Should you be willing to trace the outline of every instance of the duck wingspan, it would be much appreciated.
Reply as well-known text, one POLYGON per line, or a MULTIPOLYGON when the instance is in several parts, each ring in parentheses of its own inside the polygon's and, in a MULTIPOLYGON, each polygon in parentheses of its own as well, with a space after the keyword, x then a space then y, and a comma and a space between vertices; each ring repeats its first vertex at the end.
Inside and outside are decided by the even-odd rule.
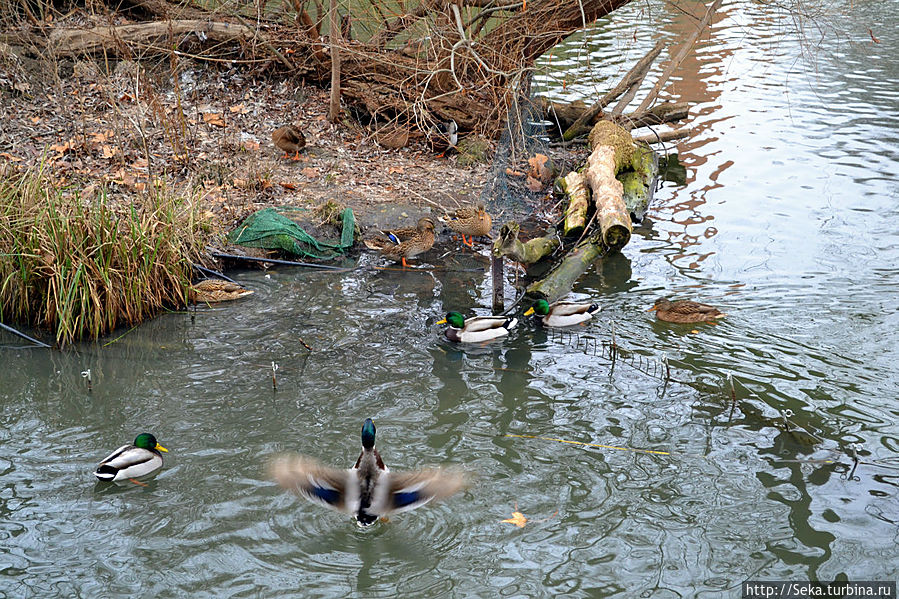
POLYGON ((349 471, 330 468, 323 466, 313 459, 298 455, 281 455, 272 460, 268 468, 270 476, 282 487, 312 502, 346 513, 352 513, 354 508, 349 500, 348 486, 353 478, 349 471))
POLYGON ((386 481, 388 491, 385 499, 386 505, 378 506, 378 512, 382 514, 396 513, 411 510, 421 506, 433 500, 438 500, 449 496, 466 487, 469 481, 466 473, 439 469, 428 469, 408 472, 390 472, 386 481))

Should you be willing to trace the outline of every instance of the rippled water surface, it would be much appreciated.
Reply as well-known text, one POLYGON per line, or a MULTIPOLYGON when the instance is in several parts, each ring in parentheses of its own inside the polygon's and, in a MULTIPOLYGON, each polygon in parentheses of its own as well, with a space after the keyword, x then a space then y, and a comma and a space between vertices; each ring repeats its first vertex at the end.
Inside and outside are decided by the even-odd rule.
MULTIPOLYGON (((899 330, 899 190, 895 174, 899 143, 899 29, 894 3, 856 2, 837 19, 843 31, 802 50, 788 17, 758 3, 729 4, 674 81, 674 98, 697 100, 694 136, 676 148, 688 172, 686 185, 665 184, 624 254, 599 264, 575 289, 604 306, 597 320, 570 336, 523 326, 506 342, 461 351, 442 340, 435 322, 448 308, 486 314, 489 301, 484 258, 461 254, 440 271, 402 272, 365 268, 346 274, 283 269, 237 273, 257 294, 246 301, 157 318, 118 339, 64 353, 14 348, 18 341, 1 336, 0 441, 0 597, 527 597, 735 597, 744 579, 897 579, 899 575, 899 404, 896 397, 899 330), (368 530, 279 491, 263 474, 265 456, 284 450, 300 451, 342 468, 357 458, 361 423, 367 415, 376 419, 380 452, 393 469, 460 463, 478 474, 475 486, 443 503, 399 516, 368 530), (96 487, 90 471, 108 452, 146 428, 170 449, 163 472, 144 487, 96 487), (717 327, 659 325, 645 311, 660 294, 706 299, 729 314, 717 327), (635 355, 612 364, 600 353, 614 323, 616 341, 635 355), (504 522, 517 509, 530 520, 522 529, 504 522), (669 359, 672 380, 663 380, 662 357, 669 359), (271 382, 271 362, 278 363, 276 391, 271 382), (851 472, 854 445, 862 462, 851 472), (92 391, 81 373, 91 369, 92 391)), ((639 2, 546 57, 540 83, 561 98, 605 87, 660 37, 684 38, 696 20, 659 2, 639 2)))

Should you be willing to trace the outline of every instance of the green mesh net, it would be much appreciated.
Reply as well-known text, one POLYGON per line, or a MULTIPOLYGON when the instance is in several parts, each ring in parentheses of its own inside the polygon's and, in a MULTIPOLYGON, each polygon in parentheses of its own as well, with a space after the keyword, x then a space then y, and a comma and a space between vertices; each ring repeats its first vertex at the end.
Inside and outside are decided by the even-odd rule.
POLYGON ((342 227, 339 241, 334 242, 317 239, 311 235, 293 219, 285 214, 309 212, 301 208, 283 207, 262 209, 249 216, 240 226, 228 234, 227 238, 232 243, 244 246, 284 251, 299 256, 320 259, 330 259, 343 255, 344 251, 353 245, 355 218, 351 208, 344 209, 340 216, 342 227))

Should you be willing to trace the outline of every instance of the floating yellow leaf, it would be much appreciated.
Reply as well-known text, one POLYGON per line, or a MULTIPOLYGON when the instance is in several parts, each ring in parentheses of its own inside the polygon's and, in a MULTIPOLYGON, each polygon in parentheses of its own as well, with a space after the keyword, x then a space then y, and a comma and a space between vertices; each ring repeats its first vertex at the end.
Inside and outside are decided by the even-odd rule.
POLYGON ((503 523, 508 523, 513 524, 522 529, 527 523, 527 519, 522 513, 517 511, 513 511, 512 517, 508 519, 502 520, 503 523))

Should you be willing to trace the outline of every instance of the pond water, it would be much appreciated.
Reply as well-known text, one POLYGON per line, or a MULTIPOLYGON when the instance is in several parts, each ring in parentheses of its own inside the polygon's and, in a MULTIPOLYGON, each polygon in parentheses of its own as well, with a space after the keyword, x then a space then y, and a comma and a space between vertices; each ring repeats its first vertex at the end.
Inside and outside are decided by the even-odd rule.
MULTIPOLYGON (((566 336, 523 325, 505 342, 463 350, 442 340, 436 321, 449 309, 488 313, 487 259, 464 252, 446 259, 444 270, 373 270, 374 257, 362 257, 365 268, 342 274, 282 268, 236 274, 257 293, 246 301, 161 317, 125 334, 66 352, 16 348, 18 340, 3 336, 0 421, 0 597, 540 597, 736 597, 745 579, 899 579, 899 406, 895 394, 899 377, 899 230, 899 190, 894 172, 899 156, 899 26, 894 3, 854 2, 839 19, 844 36, 829 35, 812 49, 799 45, 790 17, 756 2, 727 6, 678 76, 672 98, 699 100, 694 137, 678 146, 688 183, 663 185, 623 255, 607 260, 580 281, 575 296, 594 298, 604 309, 588 326, 566 336), (463 465, 478 475, 474 486, 457 496, 367 529, 279 490, 263 473, 266 456, 291 449, 343 468, 357 458, 361 423, 369 415, 376 421, 381 455, 394 470, 444 464, 463 465), (90 471, 108 452, 147 429, 169 449, 164 470, 145 486, 97 487, 90 471), (707 300, 729 313, 716 327, 656 324, 646 309, 660 294, 707 300), (613 366, 602 351, 613 329, 623 353, 613 366), (529 520, 523 528, 502 522, 518 510, 529 520), (271 362, 279 366, 273 390, 271 362), (662 358, 672 367, 666 383, 662 358)), ((695 20, 661 2, 639 2, 555 51, 542 82, 555 96, 576 95, 617 77, 659 37, 683 40, 695 20), (600 74, 592 84, 583 74, 587 62, 600 74)))

